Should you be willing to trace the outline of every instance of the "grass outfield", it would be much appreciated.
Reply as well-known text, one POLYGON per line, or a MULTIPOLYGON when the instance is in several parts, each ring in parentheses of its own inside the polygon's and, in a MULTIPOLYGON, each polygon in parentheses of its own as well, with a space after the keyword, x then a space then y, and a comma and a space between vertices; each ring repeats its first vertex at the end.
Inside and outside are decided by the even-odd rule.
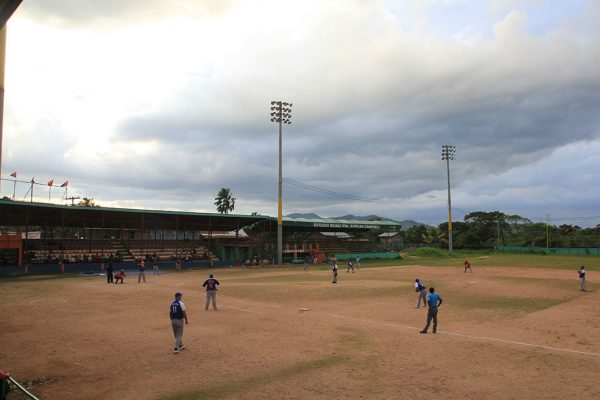
POLYGON ((204 312, 204 294, 200 285, 208 275, 206 270, 174 272, 158 277, 146 273, 147 284, 137 284, 137 276, 129 275, 123 285, 108 285, 102 276, 55 275, 0 278, 0 369, 8 370, 19 381, 32 382, 32 391, 42 399, 317 399, 387 399, 425 397, 452 399, 529 399, 600 398, 596 377, 600 364, 600 284, 594 283, 600 257, 520 255, 457 252, 452 258, 441 252, 412 253, 399 260, 361 261, 361 269, 349 274, 340 262, 338 284, 333 285, 328 265, 302 270, 302 266, 262 269, 226 268, 213 271, 222 284, 217 296, 219 312, 204 312), (420 335, 427 311, 417 308, 413 281, 418 277, 428 286, 435 286, 445 300, 439 312, 440 324, 438 335, 420 335), (176 355, 172 353, 173 338, 166 310, 175 291, 182 291, 191 322, 184 330, 185 350, 176 355), (588 293, 580 293, 577 269, 583 263, 588 272, 588 293), (462 259, 470 259, 474 273, 463 273, 462 259))

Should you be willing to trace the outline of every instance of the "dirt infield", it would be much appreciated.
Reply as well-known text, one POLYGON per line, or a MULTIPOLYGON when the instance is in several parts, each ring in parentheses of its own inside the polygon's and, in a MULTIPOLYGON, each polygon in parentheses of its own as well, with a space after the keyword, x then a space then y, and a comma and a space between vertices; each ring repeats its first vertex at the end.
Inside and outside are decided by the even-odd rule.
POLYGON ((330 283, 329 270, 303 271, 299 268, 256 270, 225 269, 213 271, 222 284, 217 297, 219 312, 204 311, 205 296, 200 286, 207 276, 207 271, 188 271, 155 277, 147 273, 147 284, 137 284, 136 276, 129 276, 123 285, 105 284, 105 277, 31 277, 0 280, 0 369, 7 369, 20 381, 34 381, 33 393, 44 399, 400 399, 431 396, 446 399, 600 399, 600 389, 596 382, 600 361, 600 317, 598 285, 590 284, 589 293, 580 293, 575 271, 514 268, 479 268, 473 273, 462 273, 462 268, 414 266, 363 269, 353 274, 341 269, 337 286, 330 283), (440 324, 437 335, 417 333, 425 323, 426 311, 415 307, 414 279, 418 277, 428 286, 434 285, 445 300, 439 312, 440 324), (173 340, 167 309, 175 291, 183 291, 190 322, 184 332, 185 350, 176 355, 172 353, 173 340))

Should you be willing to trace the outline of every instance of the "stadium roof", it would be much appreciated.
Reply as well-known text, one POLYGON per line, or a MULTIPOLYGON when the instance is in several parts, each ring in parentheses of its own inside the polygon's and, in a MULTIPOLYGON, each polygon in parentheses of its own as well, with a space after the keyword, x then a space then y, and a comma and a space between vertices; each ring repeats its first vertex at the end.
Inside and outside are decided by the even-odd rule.
MULTIPOLYGON (((72 206, 7 200, 0 200, 0 226, 79 227, 90 227, 112 229, 156 229, 177 230, 230 231, 237 230, 245 226, 256 225, 260 223, 268 223, 272 229, 276 229, 277 223, 277 218, 263 215, 246 215, 157 210, 98 207, 72 206)), ((283 217, 283 229, 295 230, 328 231, 385 230, 389 231, 400 230, 401 225, 388 221, 366 221, 323 219, 308 219, 283 217)))
POLYGON ((34 226, 103 227, 109 229, 143 229, 190 230, 231 231, 271 218, 267 216, 255 216, 231 214, 203 213, 176 211, 95 207, 72 206, 5 200, 0 200, 0 226, 34 226))

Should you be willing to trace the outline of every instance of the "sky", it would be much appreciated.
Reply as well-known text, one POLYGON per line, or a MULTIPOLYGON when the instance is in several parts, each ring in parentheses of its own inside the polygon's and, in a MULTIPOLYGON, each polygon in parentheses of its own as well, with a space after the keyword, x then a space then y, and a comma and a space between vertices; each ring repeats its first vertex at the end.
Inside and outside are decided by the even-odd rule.
MULTIPOLYGON (((271 100, 292 102, 292 124, 283 126, 283 213, 316 213, 324 217, 374 214, 397 220, 411 219, 432 225, 447 221, 447 170, 440 153, 442 144, 456 145, 456 159, 449 162, 454 221, 462 221, 467 212, 496 210, 529 218, 536 222, 571 223, 584 227, 600 225, 600 67, 600 2, 593 0, 409 0, 401 1, 335 0, 272 1, 114 0, 25 0, 8 23, 1 195, 13 196, 10 173, 17 170, 18 180, 61 183, 69 179, 69 195, 90 197, 102 206, 215 212, 214 199, 220 188, 229 187, 236 200, 234 213, 277 215, 278 125, 270 121, 271 100)), ((35 186, 35 201, 48 201, 48 186, 35 186)), ((29 184, 17 183, 16 199, 25 199, 29 184)), ((52 187, 51 202, 59 203, 64 191, 52 187)))

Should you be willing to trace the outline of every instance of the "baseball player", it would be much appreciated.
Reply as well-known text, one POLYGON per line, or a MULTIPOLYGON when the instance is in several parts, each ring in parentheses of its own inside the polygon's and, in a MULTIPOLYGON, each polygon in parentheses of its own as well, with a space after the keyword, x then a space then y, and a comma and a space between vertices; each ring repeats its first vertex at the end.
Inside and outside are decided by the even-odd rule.
POLYGON ((353 264, 351 260, 348 260, 347 265, 347 274, 351 268, 352 269, 352 273, 355 273, 353 264))
POLYGON ((178 353, 186 347, 182 342, 182 339, 184 327, 184 320, 186 325, 188 324, 188 320, 185 305, 181 300, 183 295, 180 291, 175 294, 175 300, 171 304, 169 313, 172 327, 175 338, 175 345, 173 351, 174 355, 178 353))
POLYGON ((337 263, 334 259, 332 269, 333 279, 332 283, 335 284, 337 283, 338 268, 337 263))
POLYGON ((114 282, 116 285, 119 281, 120 280, 122 285, 124 283, 123 280, 124 277, 126 277, 126 273, 125 273, 124 269, 122 269, 114 275, 114 282))
POLYGON ((470 272, 473 272, 471 268, 470 262, 469 261, 465 259, 464 262, 464 271, 466 274, 467 270, 468 268, 470 272))
POLYGON ((415 282, 415 290, 418 294, 418 303, 416 309, 420 308, 421 299, 422 301, 423 299, 424 306, 422 307, 427 307, 426 292, 426 288, 418 278, 417 278, 415 282))
POLYGON ((139 270, 138 277, 138 285, 143 278, 143 282, 146 283, 145 272, 145 262, 143 258, 139 260, 138 267, 138 272, 139 270))
POLYGON ((582 264, 578 272, 581 284, 581 291, 585 292, 587 291, 586 280, 586 273, 585 269, 583 265, 582 264))
POLYGON ((427 302, 429 306, 426 325, 420 333, 426 334, 430 325, 431 320, 433 320, 433 333, 435 334, 437 330, 437 321, 438 307, 442 305, 443 300, 439 294, 435 293, 435 290, 432 286, 429 290, 430 293, 427 297, 427 302))
POLYGON ((208 311, 209 304, 212 298, 213 310, 217 311, 216 300, 216 294, 217 288, 220 283, 218 280, 214 279, 213 274, 210 274, 208 279, 203 283, 203 287, 206 287, 206 298, 205 311, 208 311))

